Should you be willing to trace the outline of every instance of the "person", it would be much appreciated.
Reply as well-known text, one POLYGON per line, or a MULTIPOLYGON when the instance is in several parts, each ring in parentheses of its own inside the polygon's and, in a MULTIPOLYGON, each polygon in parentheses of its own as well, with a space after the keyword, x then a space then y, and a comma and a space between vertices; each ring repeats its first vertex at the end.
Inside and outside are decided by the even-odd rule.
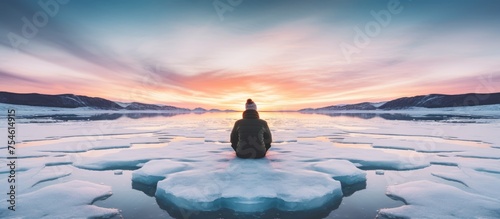
POLYGON ((272 136, 269 128, 267 122, 259 118, 259 114, 257 111, 257 107, 255 103, 252 99, 248 99, 245 105, 245 110, 242 116, 243 118, 235 122, 234 126, 231 133, 230 140, 232 148, 235 150, 237 156, 241 158, 263 158, 271 146, 272 140, 272 136))

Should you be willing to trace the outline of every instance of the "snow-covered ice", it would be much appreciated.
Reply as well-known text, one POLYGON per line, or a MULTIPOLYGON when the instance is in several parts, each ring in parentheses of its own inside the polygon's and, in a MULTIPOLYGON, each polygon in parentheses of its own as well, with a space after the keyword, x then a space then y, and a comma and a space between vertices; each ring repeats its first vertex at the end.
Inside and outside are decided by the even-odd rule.
POLYGON ((467 192, 453 186, 443 184, 429 181, 415 181, 397 185, 389 186, 387 190, 387 195, 402 201, 406 204, 398 208, 381 209, 378 215, 390 218, 427 218, 431 219, 440 218, 444 219, 449 218, 500 218, 500 200, 467 192))
MULTIPOLYGON (((205 142, 201 151, 199 145, 174 144, 156 151, 165 155, 162 160, 151 160, 133 173, 133 181, 149 185, 157 183, 156 197, 161 201, 168 201, 188 210, 214 211, 224 208, 245 212, 262 211, 272 208, 288 211, 315 209, 333 200, 342 199, 342 190, 341 183, 349 185, 366 181, 366 174, 349 161, 318 157, 317 160, 295 160, 292 154, 297 154, 301 151, 301 147, 290 147, 287 151, 276 145, 276 150, 271 150, 266 158, 255 160, 248 160, 237 158, 232 150, 228 150, 228 145, 205 142), (183 159, 178 159, 180 155, 183 159)), ((329 150, 323 144, 317 147, 309 146, 317 150, 329 150)))
POLYGON ((333 199, 337 199, 342 197, 341 183, 333 179, 328 175, 305 170, 288 171, 282 170, 274 170, 266 159, 249 161, 240 159, 231 160, 229 168, 209 172, 204 170, 195 170, 176 173, 159 182, 156 197, 160 199, 168 200, 185 209, 194 210, 211 211, 226 208, 244 212, 264 211, 271 208, 289 211, 306 210, 321 207, 333 199))
POLYGON ((476 193, 493 198, 500 198, 500 177, 498 177, 498 174, 487 173, 483 173, 470 169, 466 168, 462 168, 457 170, 444 172, 433 172, 432 174, 438 177, 448 180, 461 183, 470 188, 470 191, 476 193))
POLYGON ((169 174, 190 169, 191 169, 189 164, 168 160, 154 160, 150 161, 143 165, 140 169, 133 172, 132 177, 132 181, 140 183, 147 185, 156 185, 157 182, 164 179, 169 174))
POLYGON ((366 173, 358 168, 352 163, 348 161, 344 160, 328 160, 326 161, 313 163, 311 166, 313 170, 314 170, 328 174, 333 178, 345 184, 350 185, 363 182, 366 180, 366 173))
POLYGON ((4 210, 0 211, 0 218, 44 218, 48 219, 57 218, 102 218, 111 217, 119 214, 118 209, 104 208, 93 205, 94 202, 100 199, 103 199, 111 195, 111 187, 83 181, 75 180, 67 182, 48 186, 32 192, 23 194, 17 197, 17 201, 18 205, 16 211, 4 210), (18 212, 23 215, 20 217, 17 213, 18 212))

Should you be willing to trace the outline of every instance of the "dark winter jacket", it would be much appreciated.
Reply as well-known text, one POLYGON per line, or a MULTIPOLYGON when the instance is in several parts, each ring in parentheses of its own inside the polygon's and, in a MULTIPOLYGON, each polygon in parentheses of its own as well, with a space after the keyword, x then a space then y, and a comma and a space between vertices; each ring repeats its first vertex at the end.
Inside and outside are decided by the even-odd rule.
POLYGON ((261 158, 265 156, 267 151, 271 146, 272 138, 271 133, 266 121, 259 119, 259 113, 255 110, 247 110, 243 112, 243 119, 236 121, 232 130, 231 135, 231 144, 233 148, 236 152, 236 155, 241 158, 261 158))

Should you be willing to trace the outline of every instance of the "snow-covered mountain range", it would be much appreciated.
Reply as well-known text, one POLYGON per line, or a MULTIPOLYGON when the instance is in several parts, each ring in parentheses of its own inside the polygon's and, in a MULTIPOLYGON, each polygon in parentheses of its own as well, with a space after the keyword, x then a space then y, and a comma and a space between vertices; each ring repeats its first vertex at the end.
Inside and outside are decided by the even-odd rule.
POLYGON ((466 94, 451 95, 437 94, 422 95, 411 97, 404 97, 385 102, 377 103, 372 103, 366 102, 354 104, 335 105, 318 108, 309 108, 298 110, 301 111, 333 111, 356 110, 374 110, 378 109, 387 110, 394 110, 409 109, 417 107, 420 108, 444 108, 455 107, 478 106, 500 104, 500 93, 486 93, 484 94, 472 93, 466 94))

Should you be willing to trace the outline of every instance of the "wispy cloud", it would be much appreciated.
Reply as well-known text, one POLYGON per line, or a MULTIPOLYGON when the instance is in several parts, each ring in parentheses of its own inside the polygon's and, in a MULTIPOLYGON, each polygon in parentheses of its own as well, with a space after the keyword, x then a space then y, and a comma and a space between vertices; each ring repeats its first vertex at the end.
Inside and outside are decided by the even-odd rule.
POLYGON ((495 1, 455 1, 436 4, 432 1, 401 1, 402 12, 391 17, 391 21, 347 62, 339 46, 343 42, 352 43, 357 39, 355 28, 363 29, 368 22, 377 21, 369 12, 387 9, 387 2, 316 1, 245 1, 221 21, 209 1, 151 1, 147 2, 93 1, 73 1, 59 8, 59 12, 26 44, 14 51, 7 34, 11 32, 19 34, 23 26, 22 17, 31 19, 34 13, 43 10, 36 2, 10 1, 0 2, 0 74, 2 89, 15 92, 74 93, 97 96, 123 101, 139 101, 191 107, 199 106, 240 109, 245 98, 253 98, 265 109, 293 109, 365 101, 380 101, 403 96, 433 93, 460 93, 480 91, 494 92, 500 90, 497 86, 483 86, 480 78, 485 77, 498 82, 499 72, 500 45, 497 39, 500 34, 500 28, 496 23, 500 16, 495 10, 500 4, 495 1))

